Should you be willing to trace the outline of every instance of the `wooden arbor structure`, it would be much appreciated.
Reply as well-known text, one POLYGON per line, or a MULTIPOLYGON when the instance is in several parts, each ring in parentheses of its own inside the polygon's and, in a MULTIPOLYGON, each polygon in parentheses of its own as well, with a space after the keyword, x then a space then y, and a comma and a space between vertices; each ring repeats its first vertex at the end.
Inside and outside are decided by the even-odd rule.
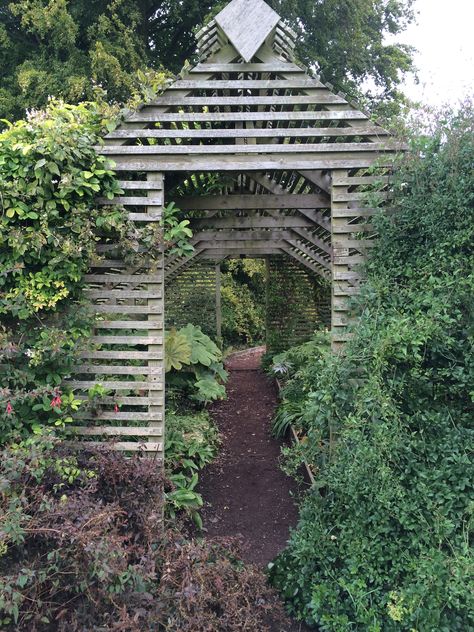
POLYGON ((332 282, 332 336, 335 350, 347 340, 348 298, 357 293, 361 281, 358 269, 374 240, 370 218, 376 210, 365 207, 365 191, 372 182, 386 183, 397 145, 386 131, 346 99, 294 62, 295 35, 263 0, 233 0, 198 35, 199 63, 183 71, 161 96, 124 120, 118 129, 107 136, 99 151, 115 161, 125 195, 117 201, 129 209, 131 219, 141 225, 160 221, 165 197, 165 181, 180 181, 179 208, 193 211, 194 251, 192 257, 159 257, 152 266, 145 260, 131 268, 109 249, 87 278, 90 298, 98 315, 94 350, 84 353, 85 364, 79 367, 71 386, 82 391, 99 382, 114 395, 104 398, 110 409, 89 415, 77 432, 88 436, 113 437, 119 450, 145 449, 162 457, 164 434, 164 348, 163 344, 164 282, 201 258, 220 259, 229 256, 266 256, 284 254, 332 282), (213 195, 199 195, 201 182, 206 184, 215 173, 230 175, 213 195))

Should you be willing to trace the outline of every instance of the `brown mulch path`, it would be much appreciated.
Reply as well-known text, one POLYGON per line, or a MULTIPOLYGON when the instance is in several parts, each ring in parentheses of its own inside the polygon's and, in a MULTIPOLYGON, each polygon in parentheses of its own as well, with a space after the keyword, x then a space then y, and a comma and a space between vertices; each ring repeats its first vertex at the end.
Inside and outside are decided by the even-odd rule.
MULTIPOLYGON (((227 387, 228 399, 213 406, 211 412, 221 434, 222 442, 219 458, 202 472, 199 490, 206 502, 202 515, 207 536, 240 536, 245 544, 243 554, 245 561, 264 567, 284 549, 289 535, 290 528, 296 526, 298 518, 296 502, 298 487, 295 481, 283 473, 279 466, 281 443, 271 436, 271 421, 278 402, 278 393, 275 385, 259 368, 263 347, 232 355, 225 364, 230 376, 227 387)), ((273 632, 301 632, 308 629, 295 623, 290 629, 278 629, 273 632)))

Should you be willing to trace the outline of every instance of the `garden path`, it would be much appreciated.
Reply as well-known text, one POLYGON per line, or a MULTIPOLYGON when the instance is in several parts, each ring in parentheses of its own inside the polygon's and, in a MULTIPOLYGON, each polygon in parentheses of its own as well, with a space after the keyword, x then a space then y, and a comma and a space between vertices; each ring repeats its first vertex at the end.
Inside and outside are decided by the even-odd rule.
MULTIPOLYGON (((279 467, 281 443, 271 436, 271 422, 278 400, 276 385, 259 369, 263 347, 231 355, 226 364, 230 377, 227 387, 228 399, 213 406, 211 412, 221 434, 222 442, 219 458, 202 472, 199 490, 206 502, 202 514, 207 536, 240 536, 244 544, 243 556, 246 561, 265 567, 280 552, 285 548, 290 528, 296 526, 298 518, 296 502, 298 487, 294 480, 284 474, 279 467)), ((298 623, 289 630, 279 630, 274 632, 296 632, 303 629, 298 623)))

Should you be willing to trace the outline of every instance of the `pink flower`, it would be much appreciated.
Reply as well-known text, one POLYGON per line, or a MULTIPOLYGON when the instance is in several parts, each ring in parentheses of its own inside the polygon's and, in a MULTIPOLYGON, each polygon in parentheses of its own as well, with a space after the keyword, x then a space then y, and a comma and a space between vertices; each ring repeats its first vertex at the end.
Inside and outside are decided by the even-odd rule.
POLYGON ((115 404, 114 408, 114 412, 117 413, 119 412, 119 408, 117 404, 115 404))
POLYGON ((62 402, 61 398, 57 393, 51 402, 51 407, 54 408, 58 408, 61 406, 62 402))
POLYGON ((11 415, 13 412, 13 408, 10 402, 8 402, 6 408, 6 413, 7 415, 11 415))

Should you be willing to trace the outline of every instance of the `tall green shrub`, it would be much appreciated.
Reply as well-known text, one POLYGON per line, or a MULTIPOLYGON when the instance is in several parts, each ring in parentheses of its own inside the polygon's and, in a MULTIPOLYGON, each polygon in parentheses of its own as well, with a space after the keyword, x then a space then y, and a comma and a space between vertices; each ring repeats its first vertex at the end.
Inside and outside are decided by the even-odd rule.
POLYGON ((38 422, 63 423, 78 404, 73 397, 58 393, 62 378, 70 371, 80 339, 89 332, 90 320, 81 303, 84 276, 95 254, 96 241, 109 238, 129 239, 128 224, 122 208, 101 206, 96 202, 99 195, 111 199, 120 191, 109 160, 97 154, 94 148, 107 123, 103 112, 94 103, 71 107, 55 101, 44 111, 31 113, 27 120, 16 123, 0 134, 0 361, 2 373, 0 396, 0 443, 30 430, 38 422))
POLYGON ((273 582, 285 593, 292 611, 327 632, 458 632, 474 629, 472 585, 474 561, 470 547, 474 503, 472 447, 474 355, 473 351, 474 239, 473 114, 469 108, 460 115, 440 122, 433 136, 418 139, 394 181, 396 216, 378 218, 380 238, 368 266, 369 283, 357 308, 362 315, 346 355, 319 364, 319 388, 308 394, 306 419, 310 440, 293 456, 315 462, 327 444, 330 428, 337 439, 319 480, 324 493, 314 488, 303 502, 300 522, 289 544, 272 569, 273 582), (356 371, 359 385, 352 380, 356 371))

